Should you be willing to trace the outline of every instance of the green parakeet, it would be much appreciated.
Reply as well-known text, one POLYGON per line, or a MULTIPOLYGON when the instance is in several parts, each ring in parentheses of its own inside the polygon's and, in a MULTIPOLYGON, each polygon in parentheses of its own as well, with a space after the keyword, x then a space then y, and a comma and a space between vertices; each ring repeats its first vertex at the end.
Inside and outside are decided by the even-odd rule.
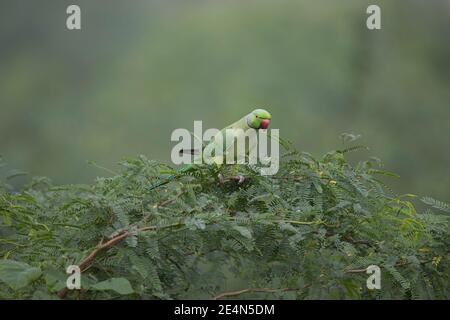
MULTIPOLYGON (((212 162, 218 164, 226 163, 225 158, 227 154, 233 148, 234 155, 236 155, 236 141, 249 129, 253 129, 257 130, 262 129, 267 129, 270 123, 271 118, 271 114, 267 111, 263 109, 256 109, 251 112, 232 124, 224 128, 215 135, 200 153, 199 150, 184 150, 184 152, 189 152, 193 154, 197 154, 197 159, 205 154, 211 155, 212 162), (221 148, 216 146, 219 140, 221 143, 221 148), (222 152, 216 153, 215 151, 220 148, 222 152)), ((177 170, 177 173, 169 176, 163 180, 149 187, 149 191, 168 183, 176 178, 180 174, 188 172, 199 166, 198 164, 187 164, 177 170)), ((251 143, 245 145, 245 153, 247 154, 257 145, 254 141, 251 143)))

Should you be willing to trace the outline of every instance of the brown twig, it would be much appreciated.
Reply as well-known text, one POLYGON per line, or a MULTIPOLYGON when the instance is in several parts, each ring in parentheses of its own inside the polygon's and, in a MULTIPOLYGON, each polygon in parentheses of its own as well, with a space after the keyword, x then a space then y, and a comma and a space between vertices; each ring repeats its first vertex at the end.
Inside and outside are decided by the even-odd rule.
POLYGON ((369 246, 373 246, 373 245, 370 241, 361 239, 355 239, 350 236, 350 235, 345 235, 341 238, 344 240, 353 244, 364 244, 369 246))
POLYGON ((271 176, 272 179, 289 180, 300 181, 305 179, 307 177, 305 176, 298 176, 292 175, 294 176, 271 176))
POLYGON ((311 284, 308 284, 301 288, 281 288, 277 289, 263 288, 248 288, 241 290, 237 291, 225 292, 218 295, 212 298, 214 300, 218 300, 226 297, 237 296, 245 293, 258 292, 272 293, 281 292, 298 291, 303 290, 311 286, 311 284))
MULTIPOLYGON (((79 264, 80 271, 83 272, 92 262, 100 251, 107 249, 115 245, 133 233, 125 230, 106 241, 106 242, 102 240, 87 257, 82 260, 79 264)), ((180 222, 169 225, 161 227, 155 226, 140 227, 136 232, 141 232, 153 230, 170 228, 176 226, 184 224, 180 222)), ((161 207, 173 203, 176 199, 167 199, 155 205, 157 207, 161 207)), ((66 296, 68 292, 68 288, 66 287, 57 292, 58 297, 62 299, 66 296)))
MULTIPOLYGON (((129 235, 129 231, 124 231, 124 232, 114 237, 107 241, 96 246, 96 248, 85 258, 80 262, 79 267, 81 272, 85 270, 91 263, 94 259, 98 253, 98 252, 102 250, 110 247, 121 241, 129 235)), ((58 298, 62 298, 61 299, 65 297, 68 291, 67 287, 64 288, 57 292, 58 298)))
POLYGON ((177 197, 173 199, 167 199, 155 205, 154 204, 154 208, 157 208, 165 206, 172 203, 176 201, 176 198, 180 197, 182 193, 179 194, 175 196, 177 197))
POLYGON ((343 271, 346 273, 365 273, 367 270, 367 268, 363 269, 349 269, 343 271))
MULTIPOLYGON (((363 268, 365 269, 345 269, 344 272, 347 273, 365 273, 367 270, 367 268, 363 268)), ((394 267, 402 267, 407 266, 411 264, 411 262, 407 261, 402 261, 404 262, 399 262, 394 265, 394 267)), ((420 264, 425 264, 433 261, 432 258, 431 260, 421 261, 420 260, 420 264)), ((379 267, 382 268, 382 267, 383 266, 379 267)))

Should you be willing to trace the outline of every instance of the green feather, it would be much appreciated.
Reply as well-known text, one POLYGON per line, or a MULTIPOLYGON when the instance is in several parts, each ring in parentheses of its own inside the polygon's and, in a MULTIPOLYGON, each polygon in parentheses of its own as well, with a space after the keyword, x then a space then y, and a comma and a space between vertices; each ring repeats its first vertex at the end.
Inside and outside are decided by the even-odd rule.
MULTIPOLYGON (((258 130, 263 120, 270 120, 271 116, 270 113, 263 109, 256 109, 250 113, 218 132, 211 140, 201 153, 194 158, 194 162, 199 157, 203 157, 203 153, 207 153, 213 155, 212 159, 216 164, 225 163, 225 158, 228 152, 230 152, 231 148, 234 148, 234 155, 237 154, 236 149, 237 147, 235 143, 247 130, 252 128, 258 130), (215 154, 214 150, 216 150, 216 143, 220 141, 219 136, 224 137, 222 145, 222 153, 217 155, 215 154)), ((187 164, 177 170, 177 172, 154 184, 149 187, 149 191, 169 183, 181 175, 194 170, 200 165, 197 164, 187 164)), ((248 154, 252 148, 256 147, 256 145, 246 145, 245 153, 248 154)))

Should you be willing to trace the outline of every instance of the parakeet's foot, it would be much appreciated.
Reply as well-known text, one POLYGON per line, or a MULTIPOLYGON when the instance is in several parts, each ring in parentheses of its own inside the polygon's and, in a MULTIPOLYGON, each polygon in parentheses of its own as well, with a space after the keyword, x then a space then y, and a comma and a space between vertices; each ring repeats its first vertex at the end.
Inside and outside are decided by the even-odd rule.
POLYGON ((222 184, 226 181, 230 181, 232 180, 236 181, 238 185, 239 185, 245 182, 246 178, 245 177, 241 175, 231 176, 227 178, 224 178, 223 174, 219 173, 218 175, 219 183, 222 184))
POLYGON ((238 178, 238 184, 242 184, 245 180, 245 177, 241 175, 239 175, 235 177, 238 178))

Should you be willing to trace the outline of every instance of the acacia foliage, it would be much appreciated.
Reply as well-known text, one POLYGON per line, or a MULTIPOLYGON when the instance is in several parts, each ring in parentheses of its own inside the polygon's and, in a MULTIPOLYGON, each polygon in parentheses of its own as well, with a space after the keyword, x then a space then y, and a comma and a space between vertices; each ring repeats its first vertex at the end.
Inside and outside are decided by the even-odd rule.
POLYGON ((330 299, 450 299, 449 277, 449 205, 428 197, 422 200, 431 208, 419 213, 407 197, 396 197, 379 178, 391 174, 380 169, 378 160, 371 159, 352 166, 345 160, 345 153, 358 148, 329 152, 318 160, 308 153, 292 151, 284 155, 277 175, 264 177, 257 174, 255 168, 245 166, 201 167, 194 172, 180 177, 164 187, 148 191, 148 187, 159 179, 167 166, 141 156, 121 161, 121 172, 107 178, 98 178, 93 185, 75 185, 53 186, 47 178, 35 178, 19 192, 12 192, 7 183, 2 183, 0 194, 0 299, 170 299, 226 297, 223 292, 245 289, 237 298, 330 299), (66 268, 74 263, 82 268, 81 290, 64 291, 67 277, 66 268), (365 268, 373 264, 381 267, 381 290, 367 290, 365 268), (239 185, 234 178, 240 174, 247 178, 239 185), (218 179, 219 172, 225 177, 224 182, 218 179))

